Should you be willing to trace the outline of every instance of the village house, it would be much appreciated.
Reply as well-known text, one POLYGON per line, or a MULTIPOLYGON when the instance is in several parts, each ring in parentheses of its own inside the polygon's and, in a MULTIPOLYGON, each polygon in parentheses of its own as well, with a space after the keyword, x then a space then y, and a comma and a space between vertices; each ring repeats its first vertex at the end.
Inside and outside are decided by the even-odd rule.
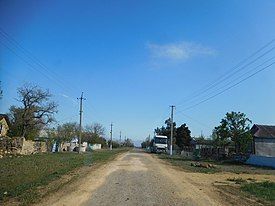
POLYGON ((258 156, 275 157, 275 126, 266 125, 262 125, 254 124, 252 128, 251 127, 251 131, 253 138, 253 153, 258 156))
POLYGON ((10 123, 7 115, 3 114, 0 114, 0 137, 6 136, 8 132, 10 123))
POLYGON ((275 126, 267 125, 262 125, 254 124, 252 128, 251 129, 251 133, 253 137, 252 145, 253 149, 253 155, 252 153, 246 163, 255 165, 273 167, 275 168, 275 126))

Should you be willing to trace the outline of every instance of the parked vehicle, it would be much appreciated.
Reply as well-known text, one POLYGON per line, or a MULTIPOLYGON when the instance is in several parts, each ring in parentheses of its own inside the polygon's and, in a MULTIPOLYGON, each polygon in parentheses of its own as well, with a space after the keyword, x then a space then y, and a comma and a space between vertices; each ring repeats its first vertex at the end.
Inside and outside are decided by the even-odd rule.
POLYGON ((166 154, 167 150, 167 136, 157 135, 155 135, 151 142, 150 149, 152 153, 160 153, 165 152, 166 154))

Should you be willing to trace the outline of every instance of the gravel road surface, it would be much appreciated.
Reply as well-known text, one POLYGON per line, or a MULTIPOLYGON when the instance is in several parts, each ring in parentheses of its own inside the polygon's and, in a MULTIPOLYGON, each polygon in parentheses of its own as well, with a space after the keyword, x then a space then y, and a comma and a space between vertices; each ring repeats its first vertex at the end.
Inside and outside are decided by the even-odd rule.
POLYGON ((223 174, 213 174, 189 173, 178 169, 157 158, 150 154, 145 153, 140 150, 135 150, 122 154, 112 162, 96 168, 91 167, 91 171, 84 177, 73 183, 68 185, 63 189, 50 196, 37 205, 68 206, 79 206, 77 205, 87 206, 151 206, 155 205, 162 206, 184 205, 189 206, 197 205, 201 206, 230 205, 257 205, 256 202, 252 202, 244 197, 222 189, 215 188, 214 183, 225 178, 223 174))
POLYGON ((136 151, 127 153, 115 162, 113 172, 108 175, 104 184, 94 191, 88 201, 82 204, 86 206, 93 205, 91 206, 102 205, 107 206, 116 205, 120 206, 125 205, 129 206, 144 205, 211 205, 215 205, 217 204, 206 195, 201 193, 199 189, 189 188, 187 185, 179 190, 178 185, 178 178, 172 179, 168 176, 169 172, 163 168, 164 165, 148 154, 136 151), (181 189, 187 189, 183 193, 187 195, 182 195, 181 189))

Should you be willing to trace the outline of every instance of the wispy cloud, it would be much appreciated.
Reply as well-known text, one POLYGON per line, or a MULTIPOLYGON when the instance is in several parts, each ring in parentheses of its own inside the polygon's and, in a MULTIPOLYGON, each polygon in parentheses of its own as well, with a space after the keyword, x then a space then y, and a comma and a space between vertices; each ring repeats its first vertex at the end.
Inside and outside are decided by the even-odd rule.
POLYGON ((69 98, 69 96, 65 94, 61 94, 61 96, 65 98, 69 98))
POLYGON ((181 62, 186 61, 192 58, 200 56, 212 56, 216 54, 217 53, 214 49, 192 42, 181 41, 181 42, 174 43, 162 44, 148 43, 147 45, 147 49, 148 47, 150 53, 150 57, 154 64, 157 64, 159 60, 159 62, 167 61, 174 62, 181 62))
POLYGON ((61 96, 71 101, 72 101, 72 102, 75 106, 78 105, 78 102, 74 99, 67 95, 63 93, 61 93, 60 96, 61 96))

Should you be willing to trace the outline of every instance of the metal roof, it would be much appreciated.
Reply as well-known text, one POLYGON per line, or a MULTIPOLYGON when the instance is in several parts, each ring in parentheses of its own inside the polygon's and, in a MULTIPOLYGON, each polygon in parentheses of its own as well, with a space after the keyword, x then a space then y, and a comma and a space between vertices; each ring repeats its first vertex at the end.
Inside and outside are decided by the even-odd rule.
POLYGON ((275 138, 275 126, 269 125, 264 125, 254 124, 252 128, 251 129, 252 134, 254 137, 271 138, 275 138))

